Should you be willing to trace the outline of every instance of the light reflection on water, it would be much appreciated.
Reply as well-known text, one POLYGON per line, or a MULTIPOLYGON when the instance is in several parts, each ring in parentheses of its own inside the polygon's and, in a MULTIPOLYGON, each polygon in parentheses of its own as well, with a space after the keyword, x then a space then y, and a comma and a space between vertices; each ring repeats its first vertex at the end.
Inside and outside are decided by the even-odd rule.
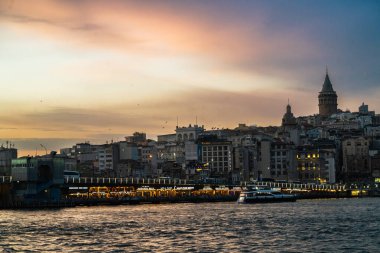
POLYGON ((81 207, 52 210, 34 210, 24 211, 0 210, 0 250, 39 252, 203 252, 360 252, 379 252, 380 246, 380 198, 364 198, 357 199, 303 200, 292 203, 241 205, 230 203, 174 204, 126 206, 81 207))

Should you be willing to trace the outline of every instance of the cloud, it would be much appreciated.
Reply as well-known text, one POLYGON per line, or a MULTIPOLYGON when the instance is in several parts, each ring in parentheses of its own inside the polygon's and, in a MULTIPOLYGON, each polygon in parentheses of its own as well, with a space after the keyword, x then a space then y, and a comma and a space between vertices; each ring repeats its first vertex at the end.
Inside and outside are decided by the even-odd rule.
POLYGON ((300 31, 296 29, 272 30, 268 31, 266 23, 268 13, 262 13, 262 6, 252 6, 248 3, 249 13, 242 7, 238 8, 225 2, 219 7, 206 3, 200 9, 198 4, 140 3, 120 1, 105 2, 97 1, 52 1, 46 6, 45 2, 18 2, 11 10, 3 11, 2 18, 6 20, 16 22, 19 29, 32 29, 38 31, 43 36, 70 44, 74 43, 85 48, 99 47, 104 49, 122 51, 122 53, 157 58, 157 57, 196 58, 200 67, 220 72, 238 72, 254 76, 258 74, 268 76, 279 75, 290 77, 289 70, 296 65, 304 65, 306 59, 314 57, 319 54, 319 49, 300 31), (242 14, 240 19, 238 11, 242 14))
POLYGON ((341 108, 356 108, 358 102, 365 98, 373 109, 380 110, 377 100, 379 88, 380 33, 378 3, 364 4, 334 2, 325 8, 326 2, 240 1, 185 1, 37 1, 0 1, 0 33, 2 45, 0 52, 0 69, 1 83, 7 84, 7 91, 1 94, 0 121, 0 137, 29 137, 98 140, 131 134, 135 131, 144 131, 153 136, 174 131, 178 115, 181 125, 195 123, 195 118, 207 127, 234 127, 239 123, 266 125, 279 124, 289 97, 295 116, 317 113, 317 95, 322 86, 325 64, 329 67, 330 77, 339 96, 338 103, 341 108))
POLYGON ((4 1, 0 7, 1 13, 0 17, 5 21, 16 23, 16 28, 32 30, 47 38, 82 48, 84 50, 97 49, 117 51, 129 58, 136 56, 140 58, 140 64, 145 65, 148 59, 156 59, 161 63, 162 58, 171 59, 187 59, 183 67, 196 74, 208 75, 207 71, 229 74, 233 73, 247 76, 254 80, 258 76, 283 80, 278 86, 295 89, 302 88, 311 91, 319 89, 320 83, 310 81, 318 79, 323 73, 324 66, 328 64, 347 89, 359 90, 357 82, 363 82, 362 87, 377 87, 380 72, 372 66, 378 65, 380 36, 379 26, 374 26, 380 18, 376 13, 380 4, 357 4, 351 1, 343 7, 335 1, 326 9, 323 4, 304 1, 292 3, 277 1, 272 3, 250 2, 243 1, 234 3, 220 1, 217 6, 210 2, 185 2, 179 3, 175 1, 155 2, 113 1, 42 1, 24 2, 18 1, 9 9, 9 2, 4 1), (357 59, 361 59, 361 64, 357 64, 357 59), (355 66, 357 71, 351 71, 355 66), (192 63, 195 58, 196 66, 192 63))
MULTIPOLYGON (((143 131, 153 135, 173 132, 175 128, 177 115, 183 125, 194 123, 197 116, 198 122, 209 128, 218 125, 231 128, 242 122, 264 125, 273 124, 279 124, 287 101, 283 97, 290 97, 296 106, 294 108, 312 109, 308 105, 302 106, 302 101, 297 101, 297 97, 306 95, 304 93, 262 92, 257 93, 251 92, 235 92, 221 91, 204 88, 175 94, 171 97, 157 98, 144 101, 140 104, 132 104, 127 102, 95 108, 52 107, 42 111, 24 111, 14 115, 1 116, 0 120, 17 129, 18 137, 24 131, 28 134, 32 131, 41 137, 50 138, 56 136, 64 136, 68 138, 91 138, 101 135, 126 135, 131 134, 135 131, 143 131)), ((294 111, 296 115, 302 113, 294 111)))

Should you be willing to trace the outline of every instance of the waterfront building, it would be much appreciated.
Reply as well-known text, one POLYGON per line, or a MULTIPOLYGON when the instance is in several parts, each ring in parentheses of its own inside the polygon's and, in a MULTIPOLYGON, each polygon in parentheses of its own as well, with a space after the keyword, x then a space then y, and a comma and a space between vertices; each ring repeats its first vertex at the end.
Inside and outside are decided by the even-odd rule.
POLYGON ((257 146, 257 157, 256 155, 257 163, 257 167, 253 169, 255 170, 254 174, 257 175, 257 180, 259 180, 271 178, 270 170, 271 160, 270 152, 271 146, 271 142, 273 141, 273 137, 265 137, 263 138, 258 138, 256 146, 257 146))
POLYGON ((118 159, 115 171, 115 175, 118 177, 127 177, 140 175, 142 174, 141 170, 141 147, 138 146, 136 142, 121 141, 121 142, 116 143, 118 152, 119 152, 118 159))
POLYGON ((99 174, 103 176, 110 177, 114 177, 117 166, 119 159, 119 147, 117 143, 111 143, 113 144, 92 145, 93 149, 91 150, 97 154, 97 158, 99 174))
POLYGON ((369 162, 369 147, 370 143, 368 139, 363 137, 358 137, 354 138, 347 138, 342 142, 343 160, 342 172, 343 172, 346 182, 360 181, 367 180, 371 177, 371 172, 369 162))
POLYGON ((65 168, 65 161, 63 157, 58 157, 55 152, 51 152, 51 154, 49 155, 34 157, 23 157, 12 160, 12 172, 11 170, 12 180, 15 182, 14 187, 14 194, 17 199, 25 202, 39 199, 44 200, 52 200, 56 201, 60 200, 61 194, 60 188, 64 181, 63 173, 65 168))
POLYGON ((202 158, 202 163, 207 164, 210 173, 210 177, 214 178, 218 178, 231 179, 232 165, 232 147, 231 142, 222 140, 215 140, 213 141, 201 142, 202 158))
POLYGON ((233 181, 249 181, 255 179, 254 169, 256 165, 256 160, 257 152, 256 139, 250 134, 239 134, 235 136, 231 136, 228 140, 231 141, 233 149, 232 155, 233 163, 233 181))
POLYGON ((303 183, 315 183, 326 182, 328 176, 325 169, 325 160, 321 159, 321 155, 318 149, 310 145, 299 146, 297 153, 297 166, 298 176, 299 180, 303 183))
POLYGON ((296 159, 295 161, 296 156, 295 145, 292 143, 282 141, 282 140, 277 139, 271 143, 270 156, 270 178, 277 180, 286 181, 298 181, 298 176, 296 168, 296 159))
POLYGON ((88 142, 84 142, 86 143, 79 143, 75 144, 72 148, 64 148, 60 149, 60 154, 63 154, 68 156, 68 157, 77 159, 77 156, 80 154, 88 154, 92 152, 92 148, 90 143, 88 142))
POLYGON ((76 143, 73 147, 69 148, 64 148, 60 149, 60 154, 67 157, 65 159, 70 162, 66 163, 66 170, 75 170, 79 171, 82 176, 92 177, 99 174, 99 167, 98 154, 95 146, 90 144, 88 141, 84 143, 76 143))
POLYGON ((119 148, 119 159, 122 160, 133 160, 137 161, 140 160, 141 154, 139 153, 139 149, 137 143, 135 142, 130 142, 124 141, 126 142, 118 142, 119 148))
POLYGON ((9 176, 11 173, 11 160, 17 158, 17 149, 13 148, 5 147, 1 146, 0 149, 0 176, 9 176))
POLYGON ((60 157, 64 159, 64 170, 71 171, 76 171, 77 169, 77 161, 73 158, 68 157, 65 155, 56 155, 56 157, 60 157))
POLYGON ((324 150, 320 151, 321 160, 324 161, 324 172, 322 175, 325 177, 321 177, 320 182, 328 183, 329 184, 333 184, 337 182, 336 173, 336 157, 335 159, 336 154, 335 153, 324 150))
POLYGON ((184 146, 185 150, 185 160, 188 161, 199 161, 200 159, 201 151, 200 146, 197 142, 191 141, 186 141, 184 146))
POLYGON ((185 161, 185 145, 186 144, 182 143, 170 142, 172 143, 164 143, 157 145, 157 154, 159 161, 163 162, 167 162, 167 161, 171 162, 182 163, 185 161))
POLYGON ((380 179, 380 152, 378 152, 370 156, 371 175, 373 179, 377 179, 376 178, 380 179))
POLYGON ((380 178, 380 139, 372 139, 369 150, 370 161, 371 173, 372 178, 380 178))
POLYGON ((140 162, 141 162, 141 174, 149 177, 154 176, 159 176, 160 174, 158 170, 158 164, 160 160, 158 156, 158 146, 157 142, 151 140, 139 147, 140 152, 138 153, 141 153, 141 158, 140 162))
POLYGON ((140 162, 135 160, 120 160, 117 165, 117 167, 115 171, 115 177, 145 177, 144 168, 142 167, 140 162))
POLYGON ((331 183, 335 183, 337 180, 337 174, 340 167, 341 169, 341 141, 340 139, 326 138, 321 138, 311 142, 312 145, 316 148, 317 148, 320 154, 321 159, 324 159, 325 171, 326 169, 325 175, 327 175, 326 180, 326 182, 331 183))
POLYGON ((318 101, 319 99, 319 115, 322 117, 328 117, 335 113, 337 113, 338 109, 337 108, 337 100, 338 96, 334 90, 328 74, 326 70, 325 82, 324 80, 323 86, 321 92, 319 92, 318 101))

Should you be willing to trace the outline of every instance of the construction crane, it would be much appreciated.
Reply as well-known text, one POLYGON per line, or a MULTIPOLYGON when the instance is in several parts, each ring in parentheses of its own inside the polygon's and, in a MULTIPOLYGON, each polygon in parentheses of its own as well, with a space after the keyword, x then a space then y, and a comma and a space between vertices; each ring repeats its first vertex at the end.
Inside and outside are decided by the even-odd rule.
POLYGON ((45 150, 46 155, 47 155, 47 151, 46 147, 42 144, 40 144, 42 148, 46 149, 45 150))

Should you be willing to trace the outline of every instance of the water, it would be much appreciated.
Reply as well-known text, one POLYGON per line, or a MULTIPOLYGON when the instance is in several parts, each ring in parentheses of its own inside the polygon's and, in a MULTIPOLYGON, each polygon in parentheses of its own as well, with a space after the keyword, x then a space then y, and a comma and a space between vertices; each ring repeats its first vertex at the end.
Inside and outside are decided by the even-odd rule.
POLYGON ((0 250, 5 249, 10 252, 24 251, 31 252, 380 252, 380 198, 375 198, 355 199, 301 200, 294 203, 263 204, 251 205, 239 205, 231 203, 176 204, 124 206, 83 207, 50 210, 15 211, 9 210, 0 210, 0 250))

